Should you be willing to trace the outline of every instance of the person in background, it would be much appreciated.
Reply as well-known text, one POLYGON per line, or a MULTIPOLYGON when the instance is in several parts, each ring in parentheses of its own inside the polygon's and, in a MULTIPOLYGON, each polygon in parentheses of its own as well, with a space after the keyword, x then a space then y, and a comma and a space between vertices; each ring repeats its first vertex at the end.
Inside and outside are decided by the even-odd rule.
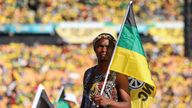
POLYGON ((67 93, 69 94, 66 94, 65 98, 63 99, 69 104, 70 108, 78 108, 78 104, 77 99, 75 95, 71 93, 67 93))
POLYGON ((59 100, 56 105, 55 108, 71 108, 68 102, 63 99, 59 99, 59 100))

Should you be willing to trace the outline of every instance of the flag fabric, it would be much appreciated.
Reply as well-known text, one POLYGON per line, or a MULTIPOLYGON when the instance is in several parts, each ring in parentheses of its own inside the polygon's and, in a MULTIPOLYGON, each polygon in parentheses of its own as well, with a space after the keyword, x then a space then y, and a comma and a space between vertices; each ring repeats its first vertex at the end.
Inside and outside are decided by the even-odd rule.
POLYGON ((65 95, 65 90, 64 86, 62 86, 59 91, 59 93, 56 101, 57 103, 60 99, 64 99, 65 95))
POLYGON ((49 100, 48 96, 47 95, 45 90, 44 89, 43 85, 40 84, 38 87, 37 94, 36 92, 35 98, 32 105, 32 108, 54 108, 54 107, 49 100))
POLYGON ((59 91, 59 92, 56 102, 56 108, 70 108, 69 104, 67 103, 68 102, 64 100, 65 96, 65 90, 64 86, 62 86, 59 91))
POLYGON ((148 65, 144 50, 142 44, 135 20, 134 15, 132 3, 130 3, 128 9, 125 19, 124 23, 123 23, 116 47, 113 56, 112 62, 110 68, 110 70, 123 74, 128 76, 129 80, 129 85, 131 98, 131 102, 132 108, 149 108, 150 103, 152 102, 155 95, 156 89, 155 85, 151 78, 151 74, 148 65))

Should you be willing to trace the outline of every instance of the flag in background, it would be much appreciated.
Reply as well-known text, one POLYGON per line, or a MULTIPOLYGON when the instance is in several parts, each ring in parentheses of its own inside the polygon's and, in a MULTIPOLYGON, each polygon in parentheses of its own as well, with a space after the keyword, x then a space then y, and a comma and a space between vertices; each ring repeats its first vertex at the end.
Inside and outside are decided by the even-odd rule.
POLYGON ((62 86, 59 91, 59 93, 56 101, 57 103, 60 99, 64 99, 65 95, 65 88, 66 87, 62 86))
POLYGON ((156 88, 154 83, 151 78, 151 74, 148 65, 147 61, 142 44, 138 30, 135 22, 133 10, 132 2, 130 2, 125 20, 120 32, 118 42, 114 52, 112 63, 110 67, 110 70, 127 75, 129 79, 129 84, 131 99, 132 108, 149 108, 150 103, 153 101, 153 97, 155 96, 156 88))
POLYGON ((32 107, 33 108, 54 108, 54 107, 51 102, 50 102, 45 90, 43 85, 40 84, 38 87, 38 89, 33 102, 32 107))
POLYGON ((59 92, 56 102, 56 107, 54 108, 70 108, 70 107, 67 101, 64 100, 65 96, 66 96, 65 92, 65 88, 66 87, 62 86, 59 91, 59 92))

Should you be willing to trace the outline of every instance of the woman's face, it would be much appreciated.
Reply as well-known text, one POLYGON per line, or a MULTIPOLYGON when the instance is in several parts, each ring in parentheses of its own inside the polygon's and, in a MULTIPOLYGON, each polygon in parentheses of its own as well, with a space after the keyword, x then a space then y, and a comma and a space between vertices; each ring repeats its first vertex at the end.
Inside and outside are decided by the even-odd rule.
POLYGON ((114 46, 112 43, 113 42, 111 42, 107 39, 105 38, 100 39, 98 42, 96 42, 94 49, 99 62, 106 61, 104 62, 109 62, 111 58, 113 52, 114 46))

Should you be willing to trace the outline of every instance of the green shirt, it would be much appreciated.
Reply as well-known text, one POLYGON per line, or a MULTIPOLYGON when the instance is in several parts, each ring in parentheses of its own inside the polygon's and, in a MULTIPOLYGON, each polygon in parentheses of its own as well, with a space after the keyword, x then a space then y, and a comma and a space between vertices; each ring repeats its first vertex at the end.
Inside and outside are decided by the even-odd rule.
POLYGON ((59 99, 58 104, 57 102, 57 107, 55 108, 70 108, 69 104, 64 100, 63 99, 59 99))

